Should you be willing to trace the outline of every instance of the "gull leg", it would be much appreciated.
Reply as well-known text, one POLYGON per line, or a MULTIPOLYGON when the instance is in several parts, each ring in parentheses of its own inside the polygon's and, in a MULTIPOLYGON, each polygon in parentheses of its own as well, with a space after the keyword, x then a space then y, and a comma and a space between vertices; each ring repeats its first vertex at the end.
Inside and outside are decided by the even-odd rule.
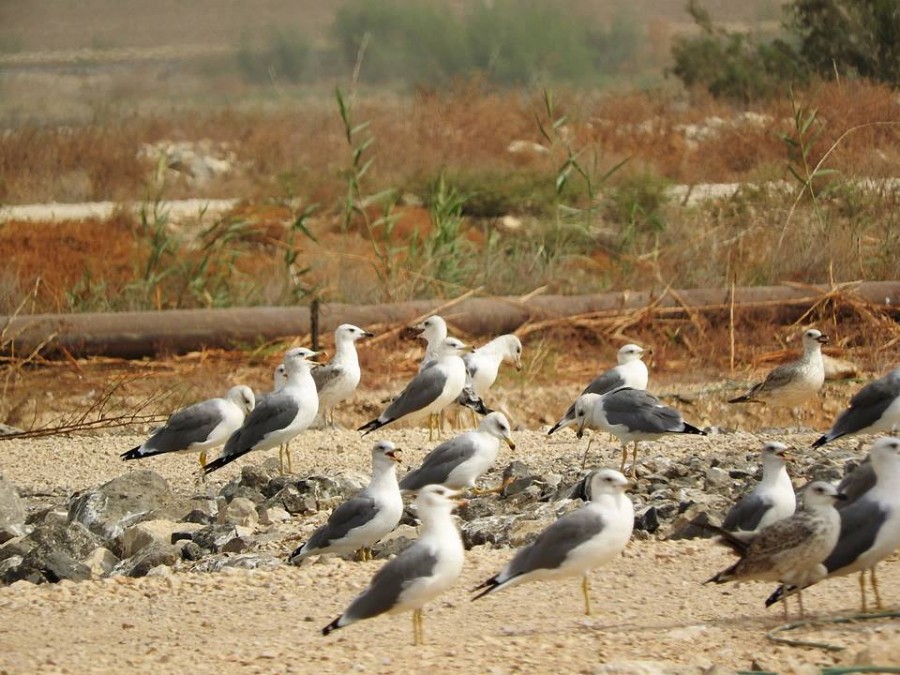
POLYGON ((424 644, 424 635, 422 611, 420 608, 413 610, 413 617, 414 645, 416 646, 424 644))
POLYGON ((501 494, 515 479, 511 475, 502 480, 500 484, 492 488, 477 488, 475 487, 471 488, 470 493, 474 496, 481 496, 491 494, 501 494))
POLYGON ((589 451, 593 438, 593 436, 591 436, 587 444, 582 460, 581 468, 584 469, 589 451))
POLYGON ((288 474, 293 474, 292 461, 292 456, 290 450, 290 444, 289 442, 285 444, 285 452, 287 459, 288 474))
POLYGON ((582 587, 585 603, 585 615, 589 616, 593 613, 591 612, 590 593, 590 586, 589 577, 586 572, 583 577, 582 583, 582 587))
MULTIPOLYGON (((786 595, 783 595, 781 603, 783 608, 783 618, 786 622, 788 619, 788 600, 786 595)), ((782 584, 781 589, 783 594, 786 590, 785 584, 782 584)))
POLYGON ((620 473, 624 473, 625 469, 625 465, 627 461, 627 443, 624 443, 621 449, 622 453, 622 457, 620 469, 620 473))
POLYGON ((865 590, 865 575, 864 571, 860 573, 859 580, 860 591, 861 607, 861 613, 867 613, 867 606, 865 590))
POLYGON ((875 570, 875 564, 870 569, 870 574, 872 587, 875 595, 876 603, 876 608, 879 610, 883 610, 884 608, 878 587, 876 575, 875 570))
POLYGON ((635 441, 633 451, 633 463, 631 468, 630 477, 635 479, 636 475, 637 458, 638 448, 638 443, 639 442, 635 441))
POLYGON ((280 475, 285 475, 284 468, 284 451, 285 447, 283 443, 279 447, 279 453, 278 457, 279 463, 279 471, 280 475))
POLYGON ((201 468, 205 467, 205 466, 207 462, 207 455, 206 450, 204 450, 200 452, 199 459, 199 463, 201 468))

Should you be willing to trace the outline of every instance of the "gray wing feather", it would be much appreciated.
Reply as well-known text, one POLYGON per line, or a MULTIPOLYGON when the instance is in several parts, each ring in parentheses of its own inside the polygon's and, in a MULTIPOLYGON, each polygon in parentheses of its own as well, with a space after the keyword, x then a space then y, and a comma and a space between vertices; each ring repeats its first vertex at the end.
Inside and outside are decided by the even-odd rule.
POLYGON ((327 364, 311 370, 311 374, 316 385, 317 391, 320 392, 332 382, 344 374, 345 369, 339 365, 327 364))
POLYGON ((886 520, 890 514, 875 501, 863 497, 847 507, 840 510, 841 526, 838 542, 824 563, 829 573, 839 573, 841 569, 851 564, 874 544, 880 527, 886 520))
POLYGON ((747 531, 752 531, 756 530, 763 517, 773 504, 772 499, 755 493, 751 493, 734 505, 729 511, 722 524, 723 529, 730 532, 738 530, 747 531))
POLYGON ((424 369, 410 381, 404 389, 382 414, 379 419, 393 420, 423 409, 438 398, 442 393, 447 380, 446 374, 439 368, 432 365, 424 369))
POLYGON ((327 547, 334 541, 342 539, 351 531, 366 524, 376 516, 377 512, 375 500, 370 496, 360 494, 341 504, 333 511, 325 525, 317 529, 303 548, 304 552, 310 552, 316 549, 327 547))
POLYGON ((643 390, 626 389, 609 395, 603 399, 602 404, 608 422, 612 425, 624 425, 630 430, 648 433, 661 433, 681 431, 685 426, 681 414, 676 410, 670 407, 661 405, 659 399, 643 390))
POLYGON ((839 415, 827 436, 831 440, 847 434, 855 433, 876 423, 900 394, 900 369, 894 378, 894 371, 887 376, 874 381, 865 386, 851 398, 848 408, 839 415))
POLYGON ((296 416, 299 410, 297 402, 291 397, 281 392, 273 392, 266 395, 258 402, 245 421, 244 425, 230 436, 223 450, 222 457, 228 456, 241 455, 252 450, 272 432, 286 428, 296 416))
POLYGON ((563 516, 540 534, 534 542, 520 550, 509 564, 507 572, 500 577, 505 581, 538 569, 555 569, 562 565, 570 551, 600 533, 606 524, 601 516, 591 510, 583 508, 563 516))
POLYGON ((620 387, 624 386, 625 382, 618 371, 614 369, 610 369, 597 377, 583 390, 582 394, 593 393, 602 395, 610 392, 620 387))
POLYGON ((368 588, 354 600, 342 616, 349 620, 359 620, 373 617, 389 611, 396 605, 402 592, 410 583, 419 578, 431 576, 437 563, 437 556, 428 548, 414 544, 381 568, 374 576, 368 588))
POLYGON ((420 467, 406 474, 400 482, 400 489, 405 490, 418 490, 427 485, 444 483, 455 468, 472 457, 477 452, 471 439, 461 436, 445 442, 439 445, 426 455, 420 467))
POLYGON ((209 400, 190 406, 175 413, 169 418, 166 424, 152 435, 145 444, 146 449, 151 450, 150 454, 172 452, 186 449, 192 444, 206 441, 212 431, 222 420, 221 413, 215 401, 209 400))

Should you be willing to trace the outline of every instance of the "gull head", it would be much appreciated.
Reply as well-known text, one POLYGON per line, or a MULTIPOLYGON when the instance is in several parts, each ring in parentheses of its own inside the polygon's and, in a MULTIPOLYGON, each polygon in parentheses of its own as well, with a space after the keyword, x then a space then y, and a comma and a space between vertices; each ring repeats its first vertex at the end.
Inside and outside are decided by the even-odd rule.
POLYGON ((447 326, 445 321, 441 316, 434 315, 417 324, 414 328, 420 331, 419 337, 423 338, 430 344, 434 343, 447 337, 447 326))
POLYGON ((574 423, 577 437, 581 439, 586 428, 590 428, 589 421, 594 406, 602 397, 597 394, 590 393, 579 396, 574 405, 574 423))
POLYGON ((620 365, 641 359, 645 352, 645 350, 636 344, 631 343, 625 345, 618 350, 617 355, 618 364, 620 365))
POLYGON ((373 337, 374 333, 370 332, 351 324, 342 324, 335 330, 335 336, 336 342, 343 341, 355 342, 357 340, 368 337, 373 337))
POLYGON ((374 445, 371 452, 373 460, 373 465, 378 465, 385 462, 388 466, 394 466, 402 461, 402 450, 396 447, 394 443, 386 440, 381 440, 374 445))
POLYGON ((792 462, 793 458, 788 452, 787 446, 778 442, 772 441, 764 444, 761 451, 763 467, 770 465, 774 467, 781 467, 787 462, 792 462))
POLYGON ((226 395, 227 400, 231 401, 247 414, 255 408, 255 397, 253 391, 247 385, 239 385, 229 389, 226 395))
POLYGON ((633 481, 629 480, 620 472, 612 469, 601 469, 592 472, 586 479, 587 491, 586 495, 589 500, 593 500, 603 494, 619 494, 623 493, 628 489, 634 486, 633 481))
POLYGON ((507 419, 503 413, 497 412, 491 412, 483 418, 479 426, 479 431, 487 433, 505 442, 512 450, 516 447, 511 436, 511 428, 507 419))
POLYGON ((804 504, 808 510, 832 506, 838 501, 847 499, 846 495, 839 493, 836 487, 824 481, 815 481, 804 487, 804 504))
POLYGON ((810 351, 819 350, 822 344, 825 344, 829 342, 829 337, 816 329, 807 329, 803 335, 803 341, 805 350, 810 351))

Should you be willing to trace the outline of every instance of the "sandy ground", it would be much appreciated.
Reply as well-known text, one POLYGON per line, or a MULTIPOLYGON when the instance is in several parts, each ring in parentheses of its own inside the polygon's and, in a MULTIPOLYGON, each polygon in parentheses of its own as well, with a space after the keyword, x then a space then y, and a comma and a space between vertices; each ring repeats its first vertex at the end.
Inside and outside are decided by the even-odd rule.
MULTIPOLYGON (((818 667, 839 663, 900 663, 900 619, 885 619, 791 631, 790 636, 844 646, 841 652, 771 644, 764 634, 782 623, 781 609, 766 610, 762 603, 771 586, 757 583, 710 587, 700 582, 730 563, 730 553, 705 540, 672 542, 634 539, 620 559, 592 573, 594 615, 585 617, 579 581, 532 583, 471 603, 468 590, 496 572, 511 557, 510 549, 468 551, 462 579, 449 593, 426 607, 426 645, 413 647, 410 615, 385 616, 352 625, 326 638, 318 633, 365 585, 382 562, 357 563, 328 557, 302 567, 201 574, 180 570, 167 577, 109 580, 36 586, 21 582, 0 590, 0 673, 148 671, 235 672, 409 672, 432 668, 439 672, 730 672, 758 668, 781 672, 818 672, 818 667)), ((165 476, 176 490, 194 494, 195 457, 183 455, 122 464, 116 454, 142 440, 135 435, 100 435, 0 443, 0 473, 28 492, 68 494, 137 468, 151 468, 165 476)), ((294 442, 294 466, 303 473, 367 470, 369 440, 348 431, 308 431, 294 442)), ((583 447, 570 433, 549 440, 540 431, 519 431, 516 456, 544 470, 579 461, 583 447)), ((849 577, 821 584, 805 593, 806 607, 816 617, 826 619, 855 614, 858 604, 857 578, 849 577)), ((761 435, 740 433, 657 443, 645 456, 745 452, 759 447, 761 435)), ((406 449, 406 463, 414 465, 430 447, 424 430, 401 429, 383 433, 406 449)), ((885 602, 896 605, 900 567, 892 560, 879 569, 885 602)), ((274 456, 272 451, 242 460, 216 473, 205 489, 213 493, 239 472, 240 465, 274 456)), ((616 452, 603 440, 592 453, 596 465, 612 465, 616 452)), ((782 435, 788 442, 807 447, 814 433, 782 435)), ((513 455, 504 448, 498 465, 504 465, 513 455)))

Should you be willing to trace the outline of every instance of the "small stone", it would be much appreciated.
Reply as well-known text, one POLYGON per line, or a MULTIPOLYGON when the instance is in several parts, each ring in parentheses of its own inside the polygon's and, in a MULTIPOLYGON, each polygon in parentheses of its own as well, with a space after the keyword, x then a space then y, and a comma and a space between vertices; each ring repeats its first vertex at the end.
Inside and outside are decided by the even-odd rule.
POLYGON ((255 527, 259 521, 259 516, 255 502, 245 497, 236 497, 228 503, 225 509, 219 512, 218 519, 218 523, 224 523, 247 527, 255 527))
POLYGON ((106 576, 115 566, 119 562, 119 558, 108 549, 104 547, 97 547, 85 558, 82 561, 91 571, 94 576, 101 577, 106 576))

